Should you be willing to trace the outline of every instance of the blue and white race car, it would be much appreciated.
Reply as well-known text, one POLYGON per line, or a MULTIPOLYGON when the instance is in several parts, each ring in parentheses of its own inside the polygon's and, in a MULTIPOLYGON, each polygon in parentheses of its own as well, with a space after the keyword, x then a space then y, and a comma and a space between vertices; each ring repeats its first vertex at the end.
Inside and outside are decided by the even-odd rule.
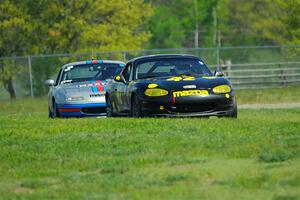
POLYGON ((118 74, 119 74, 126 64, 120 61, 104 60, 89 60, 87 61, 83 61, 70 63, 63 65, 58 74, 56 80, 48 80, 44 83, 51 87, 48 96, 48 102, 49 116, 50 118, 63 117, 73 117, 96 116, 106 115, 106 107, 105 96, 107 84, 118 74))

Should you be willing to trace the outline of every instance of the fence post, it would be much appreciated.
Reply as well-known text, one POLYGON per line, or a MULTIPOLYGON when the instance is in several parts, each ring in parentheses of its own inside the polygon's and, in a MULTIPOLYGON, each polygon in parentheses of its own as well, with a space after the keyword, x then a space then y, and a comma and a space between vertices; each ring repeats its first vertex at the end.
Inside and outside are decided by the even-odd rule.
POLYGON ((216 49, 217 53, 216 51, 217 54, 216 56, 217 58, 217 70, 220 71, 220 54, 219 56, 220 52, 220 48, 218 44, 216 49))
POLYGON ((31 57, 29 54, 28 58, 28 62, 29 72, 30 86, 31 97, 33 98, 34 96, 33 89, 33 85, 32 70, 31 57))
POLYGON ((280 77, 281 85, 284 86, 285 86, 285 80, 286 80, 284 75, 284 71, 281 67, 281 64, 279 64, 278 67, 280 69, 279 73, 280 71, 280 77))
POLYGON ((126 51, 124 51, 123 54, 123 61, 126 62, 127 62, 126 57, 126 51))

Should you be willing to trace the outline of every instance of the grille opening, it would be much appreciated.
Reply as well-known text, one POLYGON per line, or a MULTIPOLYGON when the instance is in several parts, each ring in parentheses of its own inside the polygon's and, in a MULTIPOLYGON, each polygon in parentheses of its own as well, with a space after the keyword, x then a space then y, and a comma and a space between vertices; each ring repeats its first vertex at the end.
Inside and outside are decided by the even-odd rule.
POLYGON ((80 110, 84 113, 89 114, 93 114, 106 113, 106 107, 85 107, 80 110))
POLYGON ((176 105, 176 108, 169 107, 171 108, 168 109, 172 112, 186 113, 193 112, 202 112, 211 111, 215 109, 216 107, 216 105, 211 103, 206 104, 204 103, 200 104, 190 104, 176 105))

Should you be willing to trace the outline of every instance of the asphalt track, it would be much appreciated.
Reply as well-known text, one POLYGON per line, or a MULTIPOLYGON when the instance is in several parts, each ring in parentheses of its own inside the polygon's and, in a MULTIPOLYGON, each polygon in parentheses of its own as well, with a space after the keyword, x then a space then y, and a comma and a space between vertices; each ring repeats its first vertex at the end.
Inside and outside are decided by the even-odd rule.
POLYGON ((300 108, 300 103, 280 103, 278 104, 248 104, 238 105, 238 109, 287 109, 300 108))

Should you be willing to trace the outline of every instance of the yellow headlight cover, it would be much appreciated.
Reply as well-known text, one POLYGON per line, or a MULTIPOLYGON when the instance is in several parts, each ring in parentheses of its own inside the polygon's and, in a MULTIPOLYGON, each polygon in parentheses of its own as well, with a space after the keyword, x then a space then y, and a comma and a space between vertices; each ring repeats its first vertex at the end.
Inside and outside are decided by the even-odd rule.
POLYGON ((155 88, 151 89, 146 89, 145 94, 147 96, 164 96, 168 95, 168 91, 163 89, 155 88))
POLYGON ((227 93, 231 92, 231 89, 229 85, 220 85, 215 87, 214 86, 213 91, 214 93, 219 94, 227 93))

